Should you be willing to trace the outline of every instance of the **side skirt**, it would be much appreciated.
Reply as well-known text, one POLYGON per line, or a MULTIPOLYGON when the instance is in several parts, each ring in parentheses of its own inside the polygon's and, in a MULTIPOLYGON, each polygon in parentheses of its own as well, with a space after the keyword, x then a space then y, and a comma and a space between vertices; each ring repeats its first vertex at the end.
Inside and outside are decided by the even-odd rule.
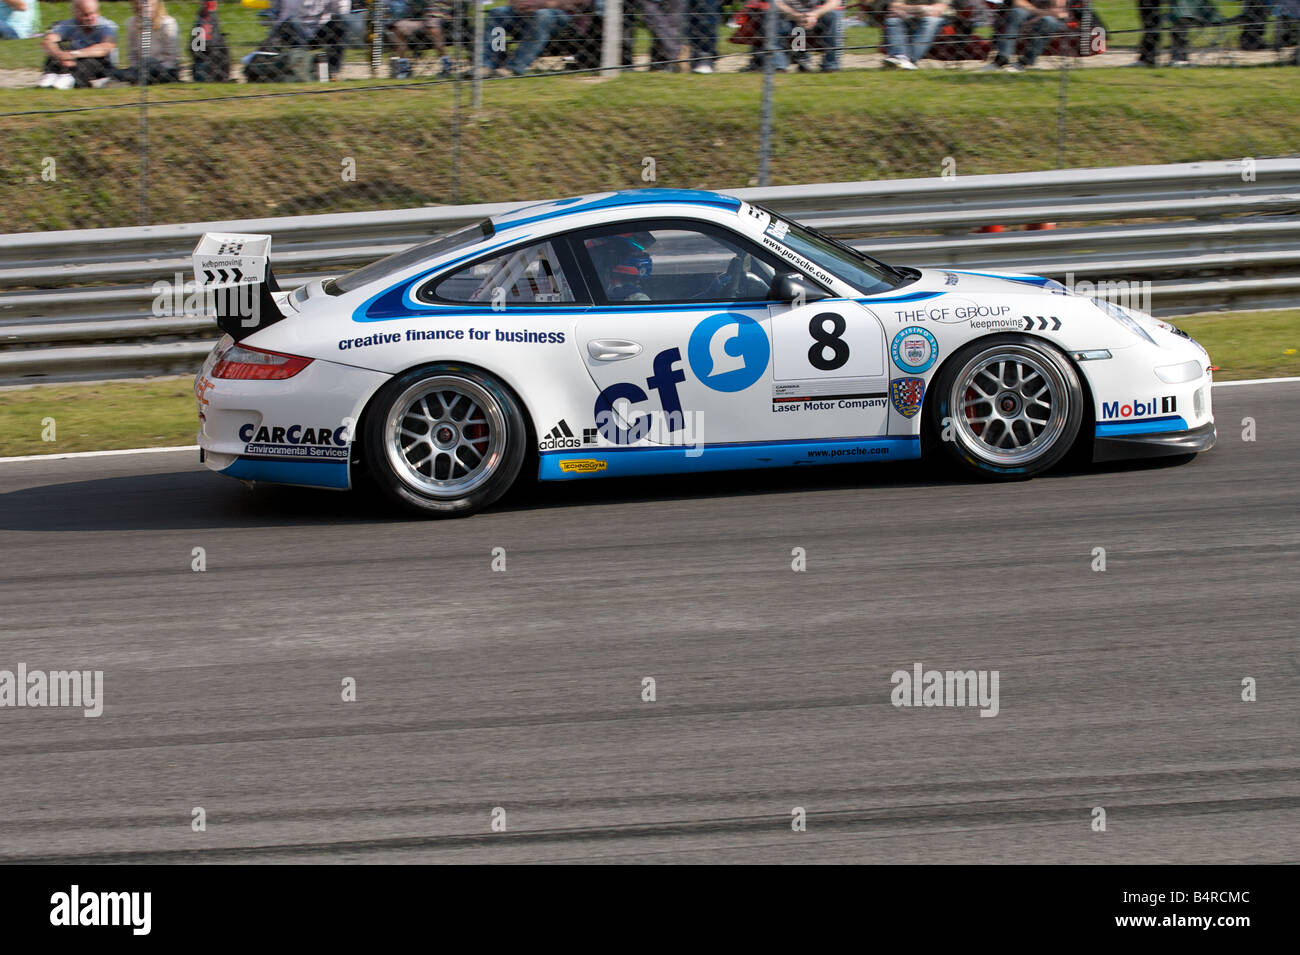
POLYGON ((596 447, 539 453, 539 480, 565 480, 588 477, 613 477, 836 464, 866 461, 892 461, 918 459, 922 453, 918 436, 896 436, 706 445, 695 447, 596 447))

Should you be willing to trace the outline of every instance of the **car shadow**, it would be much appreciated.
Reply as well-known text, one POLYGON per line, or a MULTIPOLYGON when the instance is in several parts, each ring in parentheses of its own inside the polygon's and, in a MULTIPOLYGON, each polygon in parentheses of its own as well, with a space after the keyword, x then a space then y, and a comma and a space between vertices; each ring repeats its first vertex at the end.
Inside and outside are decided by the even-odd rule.
MULTIPOLYGON (((344 492, 266 485, 250 488, 211 472, 188 470, 164 473, 110 477, 25 488, 0 495, 0 531, 48 531, 173 530, 335 524, 385 524, 418 520, 376 492, 344 492)), ((718 499, 744 496, 969 485, 999 488, 997 483, 984 484, 921 461, 871 465, 855 464, 566 482, 521 481, 490 510, 501 513, 659 501, 718 499)), ((1168 465, 1162 458, 1052 471, 1036 480, 1051 480, 1109 471, 1151 470, 1168 465)))

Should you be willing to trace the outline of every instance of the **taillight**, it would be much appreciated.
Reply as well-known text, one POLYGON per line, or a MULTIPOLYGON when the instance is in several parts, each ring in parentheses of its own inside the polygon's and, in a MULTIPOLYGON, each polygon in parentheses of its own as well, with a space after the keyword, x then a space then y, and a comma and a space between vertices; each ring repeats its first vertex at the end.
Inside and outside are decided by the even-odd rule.
POLYGON ((310 364, 313 359, 252 348, 233 343, 219 354, 211 372, 212 377, 226 379, 251 380, 278 380, 291 378, 310 364))

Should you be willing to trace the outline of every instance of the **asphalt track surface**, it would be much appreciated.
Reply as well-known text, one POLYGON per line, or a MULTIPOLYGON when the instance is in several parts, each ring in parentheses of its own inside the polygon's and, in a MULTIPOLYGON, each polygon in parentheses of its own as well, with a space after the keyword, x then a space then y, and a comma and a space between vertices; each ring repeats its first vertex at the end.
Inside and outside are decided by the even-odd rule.
POLYGON ((179 453, 0 465, 0 667, 103 669, 105 710, 98 720, 69 709, 0 708, 0 861, 431 861, 1300 862, 1300 767, 1297 478, 1300 383, 1215 389, 1220 446, 1187 465, 1111 466, 1010 485, 964 484, 914 463, 528 488, 489 513, 455 522, 412 521, 351 495, 242 487, 179 453), (919 662, 927 668, 999 670, 999 715, 982 719, 975 708, 894 708, 890 674, 919 662), (1258 680, 1257 702, 1241 701, 1243 677, 1258 680), (1256 418, 1258 441, 1240 440, 1244 416, 1256 418), (792 548, 806 548, 807 572, 791 571, 792 548), (807 832, 791 831, 793 807, 807 810, 807 832), (506 572, 491 570, 491 548, 506 548, 506 572), (1091 831, 1093 806, 1106 809, 1106 832, 1091 831), (207 572, 190 569, 195 546, 206 548, 207 572), (357 702, 340 700, 345 677, 357 680, 357 702), (191 831, 191 810, 205 808, 207 831, 191 831), (490 831, 493 807, 505 809, 506 832, 490 831), (656 679, 656 702, 640 699, 645 676, 656 679), (1107 571, 1092 571, 1094 547, 1106 548, 1107 571))

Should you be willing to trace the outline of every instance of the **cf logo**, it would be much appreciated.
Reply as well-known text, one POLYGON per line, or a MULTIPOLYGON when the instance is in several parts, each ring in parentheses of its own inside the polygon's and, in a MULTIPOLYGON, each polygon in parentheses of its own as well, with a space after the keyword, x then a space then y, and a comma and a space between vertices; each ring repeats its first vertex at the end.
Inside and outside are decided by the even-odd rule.
POLYGON ((688 345, 688 361, 693 374, 708 388, 722 392, 734 392, 744 390, 759 380, 766 370, 770 356, 770 347, 767 336, 761 325, 751 317, 740 313, 722 312, 704 319, 692 332, 688 345))

